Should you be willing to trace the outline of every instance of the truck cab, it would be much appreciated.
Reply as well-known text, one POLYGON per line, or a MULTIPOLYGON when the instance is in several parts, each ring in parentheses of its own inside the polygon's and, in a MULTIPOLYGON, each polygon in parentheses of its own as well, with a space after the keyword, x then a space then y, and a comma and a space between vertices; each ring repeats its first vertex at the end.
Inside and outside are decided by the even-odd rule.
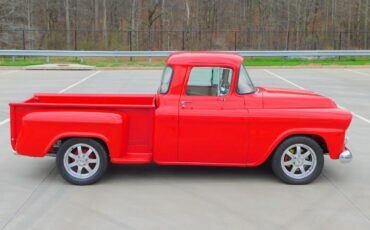
MULTIPOLYGON (((200 164, 213 165, 222 164, 243 165, 247 164, 248 132, 247 126, 248 120, 248 112, 245 101, 245 95, 252 95, 257 90, 251 81, 242 63, 243 58, 237 55, 224 53, 216 56, 212 53, 181 53, 169 56, 163 75, 157 98, 158 107, 156 111, 155 126, 155 148, 154 160, 159 163, 171 162, 185 164, 200 164)), ((253 107, 262 108, 262 98, 255 94, 249 102, 253 107)))

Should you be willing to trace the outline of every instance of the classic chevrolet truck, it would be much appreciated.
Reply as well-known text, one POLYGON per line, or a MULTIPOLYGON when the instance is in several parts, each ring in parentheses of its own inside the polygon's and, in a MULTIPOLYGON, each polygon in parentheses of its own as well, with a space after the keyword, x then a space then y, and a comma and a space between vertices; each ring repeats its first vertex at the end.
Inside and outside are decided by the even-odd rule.
POLYGON ((332 100, 307 90, 255 87, 243 65, 243 58, 237 54, 214 52, 182 52, 169 55, 157 94, 140 95, 122 94, 118 95, 50 94, 36 94, 31 98, 21 103, 10 103, 11 125, 11 144, 16 154, 38 157, 49 155, 55 155, 58 169, 63 178, 72 184, 83 185, 95 183, 103 176, 109 163, 116 164, 147 164, 153 162, 162 165, 190 165, 247 167, 258 166, 265 162, 270 162, 274 173, 283 181, 290 184, 308 184, 320 175, 324 164, 324 154, 347 163, 353 156, 346 146, 346 130, 349 126, 352 118, 351 113, 338 107, 332 100))

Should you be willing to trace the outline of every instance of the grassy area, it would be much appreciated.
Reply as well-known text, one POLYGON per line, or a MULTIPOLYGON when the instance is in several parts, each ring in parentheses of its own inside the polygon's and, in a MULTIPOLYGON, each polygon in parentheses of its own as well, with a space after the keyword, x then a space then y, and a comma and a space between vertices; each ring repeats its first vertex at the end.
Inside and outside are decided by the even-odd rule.
POLYGON ((370 58, 358 58, 350 57, 352 58, 345 57, 340 58, 317 59, 311 59, 289 58, 246 58, 243 63, 247 66, 291 66, 312 65, 336 65, 340 66, 353 65, 370 65, 370 58))
MULTIPOLYGON (((370 58, 354 58, 356 57, 349 58, 344 58, 316 59, 284 58, 246 58, 243 63, 247 66, 299 66, 312 65, 316 66, 335 65, 341 66, 352 65, 370 65, 370 58)), ((84 64, 99 67, 107 67, 111 68, 120 67, 161 67, 165 65, 165 58, 134 58, 132 61, 128 58, 84 58, 83 60, 75 58, 50 58, 49 63, 67 64, 72 63, 84 64)), ((14 60, 11 58, 0 58, 0 66, 26 66, 44 64, 48 63, 46 58, 25 58, 19 57, 14 60)))
POLYGON ((74 58, 50 58, 48 63, 47 58, 28 58, 19 57, 14 60, 11 58, 0 58, 0 66, 11 66, 15 67, 20 66, 27 66, 45 64, 51 63, 58 64, 82 64, 94 66, 99 67, 160 67, 165 65, 164 59, 153 58, 152 60, 140 58, 134 59, 132 61, 128 58, 86 58, 82 59, 74 58))

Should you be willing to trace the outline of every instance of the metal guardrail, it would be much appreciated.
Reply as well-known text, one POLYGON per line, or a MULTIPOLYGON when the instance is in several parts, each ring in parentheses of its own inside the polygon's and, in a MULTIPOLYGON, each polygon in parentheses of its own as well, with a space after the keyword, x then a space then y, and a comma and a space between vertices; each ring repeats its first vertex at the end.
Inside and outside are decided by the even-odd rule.
MULTIPOLYGON (((13 57, 20 56, 48 57, 165 57, 176 51, 82 51, 60 50, 0 50, 0 56, 9 56, 13 57)), ((223 51, 226 52, 237 53, 245 57, 307 57, 330 56, 370 56, 370 50, 295 50, 293 51, 223 51)))

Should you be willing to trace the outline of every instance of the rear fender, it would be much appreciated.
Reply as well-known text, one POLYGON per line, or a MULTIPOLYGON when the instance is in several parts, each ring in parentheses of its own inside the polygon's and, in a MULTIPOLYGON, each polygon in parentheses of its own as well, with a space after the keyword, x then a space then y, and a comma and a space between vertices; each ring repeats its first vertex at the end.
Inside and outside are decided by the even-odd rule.
POLYGON ((52 147, 54 143, 61 139, 75 137, 83 137, 100 139, 105 142, 108 148, 111 158, 119 157, 127 152, 128 119, 125 114, 98 112, 36 112, 28 114, 23 117, 21 128, 16 145, 16 151, 18 154, 38 157, 42 157, 46 155, 52 147))

